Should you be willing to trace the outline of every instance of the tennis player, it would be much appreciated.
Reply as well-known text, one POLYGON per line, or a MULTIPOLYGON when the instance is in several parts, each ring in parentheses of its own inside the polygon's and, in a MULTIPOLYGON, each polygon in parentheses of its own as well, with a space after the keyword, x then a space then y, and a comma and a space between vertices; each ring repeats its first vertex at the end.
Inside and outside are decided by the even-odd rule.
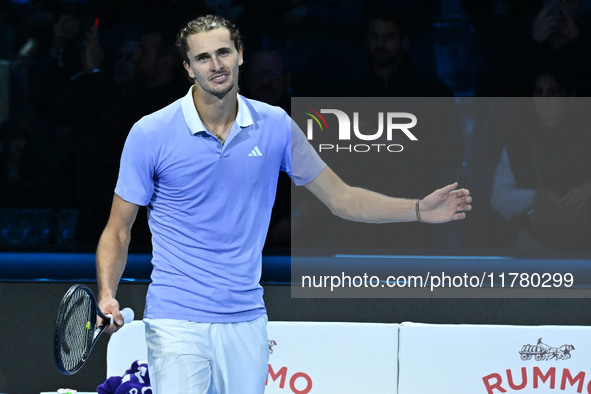
POLYGON ((113 313, 116 323, 109 330, 114 331, 123 324, 116 296, 117 287, 125 266, 131 230, 140 206, 147 206, 153 246, 153 270, 144 315, 151 381, 154 392, 159 394, 188 393, 263 393, 268 369, 267 317, 260 284, 262 249, 268 227, 279 171, 286 171, 296 185, 304 185, 337 215, 352 220, 370 222, 405 222, 421 220, 432 224, 462 219, 471 208, 469 192, 452 183, 419 201, 389 197, 345 184, 318 156, 301 131, 292 130, 292 120, 282 109, 248 99, 238 94, 239 67, 243 62, 243 48, 239 32, 232 23, 220 17, 208 15, 191 21, 180 31, 177 44, 184 58, 183 66, 194 83, 185 96, 166 107, 141 119, 132 127, 122 153, 120 170, 110 217, 97 248, 97 270, 100 308, 106 313, 113 313), (292 154, 296 162, 304 164, 292 168, 292 154))

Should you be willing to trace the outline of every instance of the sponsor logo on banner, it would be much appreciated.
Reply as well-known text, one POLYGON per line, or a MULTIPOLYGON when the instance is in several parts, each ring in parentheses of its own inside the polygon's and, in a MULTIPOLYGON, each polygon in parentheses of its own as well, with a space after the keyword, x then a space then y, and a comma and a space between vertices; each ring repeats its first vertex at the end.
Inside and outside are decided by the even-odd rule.
POLYGON ((573 345, 567 344, 557 347, 550 346, 542 342, 542 338, 539 338, 536 345, 532 345, 528 344, 523 346, 520 352, 521 358, 523 360, 530 360, 533 356, 536 361, 551 360, 565 360, 571 358, 571 351, 575 349, 573 345))
POLYGON ((561 362, 571 359, 575 346, 571 344, 564 344, 560 346, 552 346, 545 343, 540 337, 535 344, 524 344, 517 353, 521 360, 529 363, 531 359, 544 364, 524 366, 518 369, 507 369, 501 372, 494 372, 482 377, 483 384, 487 394, 506 393, 517 391, 524 393, 535 393, 534 389, 546 389, 572 393, 586 393, 591 394, 591 373, 570 368, 564 365, 553 366, 547 362, 561 362))
POLYGON ((277 345, 277 342, 274 340, 270 340, 268 341, 269 345, 269 354, 273 354, 273 347, 277 345))
POLYGON ((410 130, 417 125, 417 118, 414 114, 406 112, 378 112, 370 121, 377 119, 377 126, 372 126, 371 130, 366 129, 362 130, 359 111, 350 114, 338 109, 321 109, 319 110, 309 109, 303 112, 308 117, 305 129, 308 140, 313 141, 315 132, 330 133, 334 140, 329 143, 321 143, 317 145, 318 152, 329 151, 340 153, 346 152, 351 153, 384 152, 396 153, 404 151, 404 145, 392 142, 394 135, 401 133, 410 141, 418 141, 418 138, 410 130), (335 133, 333 125, 335 119, 338 126, 335 133), (322 114, 334 115, 328 117, 322 114), (329 132, 329 123, 332 124, 329 132))
MULTIPOLYGON (((309 374, 298 371, 294 373, 291 369, 290 371, 287 366, 273 367, 271 361, 268 366, 268 374, 266 384, 268 386, 273 383, 278 385, 279 389, 286 390, 286 393, 303 394, 307 394, 311 392, 313 385, 313 381, 309 374)), ((279 346, 275 340, 269 339, 269 355, 273 354, 275 346, 279 346)))

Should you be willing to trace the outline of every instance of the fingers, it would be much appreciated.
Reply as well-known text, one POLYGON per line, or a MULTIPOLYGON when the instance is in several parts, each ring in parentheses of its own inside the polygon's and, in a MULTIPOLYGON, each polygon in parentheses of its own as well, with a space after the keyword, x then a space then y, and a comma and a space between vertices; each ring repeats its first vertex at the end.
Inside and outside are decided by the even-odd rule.
POLYGON ((462 220, 466 218, 466 213, 464 212, 459 212, 455 214, 454 214, 452 218, 452 220, 456 221, 457 220, 462 220))
MULTIPOLYGON (((466 212, 470 212, 472 210, 472 206, 468 203, 463 203, 457 207, 456 212, 452 215, 451 220, 455 221, 456 220, 462 220, 466 218, 467 216, 466 212)), ((471 197, 468 197, 470 200, 471 201, 471 197)))
POLYGON ((462 204, 457 211, 458 212, 470 212, 472 209, 472 205, 470 204, 462 204))
POLYGON ((112 314, 113 316, 113 322, 115 325, 122 326, 124 323, 124 319, 120 311, 118 310, 112 314))
POLYGON ((457 206, 451 218, 451 220, 461 220, 466 219, 467 215, 466 213, 471 211, 472 209, 472 205, 468 202, 472 201, 471 197, 464 197, 464 198, 466 202, 463 201, 459 204, 457 206))
POLYGON ((462 220, 466 218, 466 212, 469 212, 473 209, 471 204, 473 200, 469 193, 468 189, 462 189, 456 192, 458 198, 456 211, 453 216, 451 220, 462 220))
POLYGON ((470 191, 467 189, 463 189, 465 188, 461 189, 455 190, 448 194, 453 195, 454 195, 458 198, 462 198, 469 197, 470 195, 470 191))
POLYGON ((439 194, 440 192, 443 198, 444 198, 458 186, 458 182, 455 182, 451 184, 443 187, 444 188, 439 189, 439 194))
POLYGON ((460 189, 456 189, 458 186, 458 182, 455 182, 435 191, 421 200, 421 211, 424 212, 423 221, 430 223, 443 223, 455 220, 461 220, 466 218, 466 212, 472 211, 472 198, 469 190, 464 188, 460 189))
POLYGON ((442 193, 442 197, 445 198, 451 195, 459 198, 462 197, 466 197, 470 195, 470 191, 469 190, 464 188, 460 189, 454 190, 458 185, 458 182, 456 182, 447 186, 446 186, 438 191, 442 193))
POLYGON ((463 196, 462 195, 460 204, 468 205, 471 204, 472 201, 472 197, 468 195, 467 196, 463 196))
POLYGON ((458 210, 465 211, 470 211, 472 208, 471 204, 473 200, 468 189, 459 189, 457 194, 458 200, 459 198, 458 205, 461 208, 458 210))
POLYGON ((124 325, 124 321, 123 317, 120 312, 120 311, 116 310, 118 311, 111 313, 112 317, 113 324, 111 324, 104 330, 109 334, 111 334, 117 331, 124 325))
MULTIPOLYGON (((116 299, 111 298, 99 301, 99 307, 102 312, 106 315, 112 317, 113 324, 109 324, 109 326, 104 331, 111 334, 117 331, 124 323, 123 317, 119 309, 119 304, 116 299)), ((100 326, 105 323, 110 323, 104 319, 97 315, 97 326, 100 326)))

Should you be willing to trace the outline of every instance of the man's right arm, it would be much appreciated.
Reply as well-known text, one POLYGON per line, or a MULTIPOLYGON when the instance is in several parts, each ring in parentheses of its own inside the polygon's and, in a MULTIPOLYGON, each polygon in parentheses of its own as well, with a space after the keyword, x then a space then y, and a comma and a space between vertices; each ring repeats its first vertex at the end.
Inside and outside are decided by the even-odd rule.
POLYGON ((101 236, 98 246, 96 256, 99 306, 102 312, 106 314, 112 313, 116 327, 108 328, 111 332, 116 331, 124 322, 119 310, 119 305, 116 299, 116 294, 118 285, 126 264, 129 244, 131 237, 131 229, 136 218, 139 206, 128 202, 124 200, 115 194, 112 205, 110 216, 107 224, 101 236))

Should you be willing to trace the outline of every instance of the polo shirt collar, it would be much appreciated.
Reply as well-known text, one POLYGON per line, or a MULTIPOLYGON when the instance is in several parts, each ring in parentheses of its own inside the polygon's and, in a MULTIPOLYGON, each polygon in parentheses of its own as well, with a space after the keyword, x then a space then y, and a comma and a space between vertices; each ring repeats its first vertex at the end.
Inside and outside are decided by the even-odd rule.
MULTIPOLYGON (((199 116, 194 104, 193 97, 193 86, 191 86, 188 92, 181 100, 181 106, 185 120, 192 134, 196 134, 200 132, 207 132, 205 127, 199 116)), ((253 118, 244 98, 239 94, 237 99, 238 103, 238 110, 235 123, 242 128, 243 128, 253 125, 253 118)))

